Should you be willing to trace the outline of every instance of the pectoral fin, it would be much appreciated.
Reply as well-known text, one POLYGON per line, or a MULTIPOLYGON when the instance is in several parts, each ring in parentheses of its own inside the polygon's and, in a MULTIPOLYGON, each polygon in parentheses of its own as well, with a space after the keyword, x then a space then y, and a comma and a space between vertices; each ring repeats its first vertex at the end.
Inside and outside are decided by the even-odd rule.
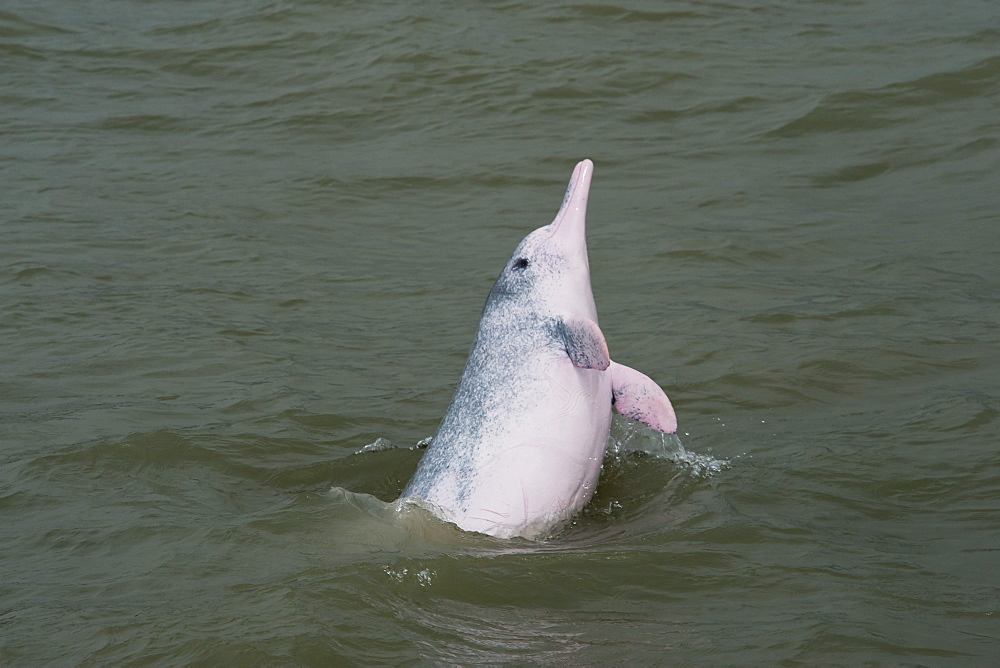
POLYGON ((603 370, 607 369, 611 362, 606 342, 604 336, 596 322, 587 318, 575 317, 570 317, 560 320, 558 328, 564 342, 566 351, 573 364, 578 368, 603 370))
POLYGON ((620 364, 611 361, 609 370, 612 375, 612 393, 614 409, 623 416, 636 420, 650 427, 666 433, 675 433, 677 428, 677 419, 673 408, 668 398, 660 387, 644 374, 620 364))

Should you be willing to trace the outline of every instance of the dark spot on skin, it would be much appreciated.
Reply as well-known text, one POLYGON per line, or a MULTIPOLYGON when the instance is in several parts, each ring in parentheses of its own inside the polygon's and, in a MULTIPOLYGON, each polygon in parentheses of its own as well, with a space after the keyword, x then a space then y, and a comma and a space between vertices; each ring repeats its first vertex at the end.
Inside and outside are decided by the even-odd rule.
POLYGON ((529 263, 527 259, 523 257, 517 259, 513 264, 513 269, 523 269, 527 267, 529 263))

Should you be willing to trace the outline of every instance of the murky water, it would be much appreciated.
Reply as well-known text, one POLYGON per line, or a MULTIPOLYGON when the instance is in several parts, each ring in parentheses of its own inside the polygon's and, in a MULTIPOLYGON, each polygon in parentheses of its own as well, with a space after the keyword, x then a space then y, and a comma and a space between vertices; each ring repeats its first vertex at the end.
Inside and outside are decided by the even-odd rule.
POLYGON ((0 542, 0 663, 27 664, 634 663, 987 663, 1000 655, 1000 453, 997 437, 1000 365, 1000 4, 988 2, 363 3, 14 0, 0 7, 0 542), (408 479, 450 399, 490 285, 519 239, 554 216, 574 162, 586 156, 596 163, 589 215, 590 258, 597 304, 613 357, 657 379, 678 408, 680 441, 664 441, 619 421, 597 496, 579 517, 545 542, 495 541, 386 509, 408 479))

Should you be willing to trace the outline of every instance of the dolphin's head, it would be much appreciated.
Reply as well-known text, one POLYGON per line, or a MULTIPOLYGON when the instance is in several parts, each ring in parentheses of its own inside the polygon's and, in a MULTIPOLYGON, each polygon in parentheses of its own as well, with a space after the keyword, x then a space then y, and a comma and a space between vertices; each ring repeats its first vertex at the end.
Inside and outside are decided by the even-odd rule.
POLYGON ((490 302, 496 299, 513 300, 535 311, 563 313, 586 317, 597 322, 597 316, 591 287, 586 239, 586 211, 593 166, 589 159, 577 164, 569 183, 561 208, 552 223, 536 230, 524 238, 512 255, 490 294, 490 302))

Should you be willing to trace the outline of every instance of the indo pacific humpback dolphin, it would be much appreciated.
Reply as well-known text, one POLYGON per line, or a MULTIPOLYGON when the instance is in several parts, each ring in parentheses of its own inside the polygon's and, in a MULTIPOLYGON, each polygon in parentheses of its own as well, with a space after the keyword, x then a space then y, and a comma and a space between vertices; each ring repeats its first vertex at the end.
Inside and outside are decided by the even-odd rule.
POLYGON ((586 210, 593 167, 589 159, 576 165, 560 210, 553 222, 532 232, 520 243, 492 288, 481 316, 476 337, 457 389, 437 432, 402 495, 461 528, 504 538, 541 536, 582 508, 594 493, 609 433, 612 410, 666 433, 676 432, 676 415, 664 391, 644 374, 612 361, 598 322, 591 286, 585 231, 586 210))

